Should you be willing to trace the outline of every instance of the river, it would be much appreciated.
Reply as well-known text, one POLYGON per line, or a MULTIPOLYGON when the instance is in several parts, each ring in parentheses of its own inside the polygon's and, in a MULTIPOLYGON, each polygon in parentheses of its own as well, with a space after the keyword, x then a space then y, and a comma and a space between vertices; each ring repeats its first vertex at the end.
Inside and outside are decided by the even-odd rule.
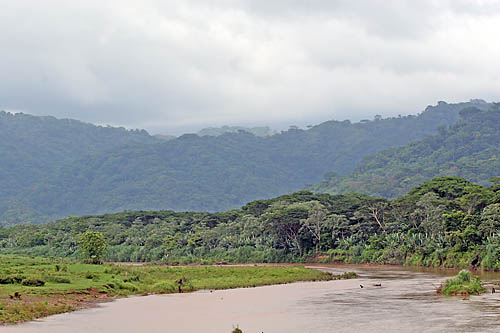
MULTIPOLYGON (((230 333, 237 325, 246 333, 363 332, 500 332, 500 294, 488 293, 465 300, 460 297, 443 297, 436 295, 435 290, 444 279, 457 272, 424 270, 420 271, 400 267, 382 266, 320 266, 325 270, 340 273, 347 271, 355 271, 362 276, 358 279, 336 281, 296 283, 284 285, 216 291, 203 291, 187 294, 158 295, 124 298, 89 309, 63 314, 24 324, 0 328, 2 332, 24 333, 93 332, 159 332, 188 333, 199 332, 230 333)), ((486 286, 490 291, 493 283, 498 283, 499 274, 489 274, 481 277, 487 281, 486 286)))

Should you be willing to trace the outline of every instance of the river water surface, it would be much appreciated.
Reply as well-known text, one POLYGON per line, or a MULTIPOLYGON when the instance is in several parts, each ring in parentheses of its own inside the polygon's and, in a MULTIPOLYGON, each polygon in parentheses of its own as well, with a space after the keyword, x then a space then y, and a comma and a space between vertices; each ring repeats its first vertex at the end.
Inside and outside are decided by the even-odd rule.
MULTIPOLYGON (((320 266, 325 270, 337 273, 354 270, 362 277, 358 279, 336 281, 296 283, 284 285, 217 291, 204 291, 187 294, 160 295, 124 298, 89 309, 63 314, 24 324, 0 328, 1 332, 35 332, 48 333, 69 332, 74 333, 87 332, 203 332, 230 333, 233 327, 239 326, 245 333, 263 333, 285 332, 289 333, 326 332, 500 332, 500 294, 488 293, 465 300, 460 297, 443 297, 436 295, 435 290, 446 277, 457 272, 431 271, 418 271, 397 267, 330 266, 320 266)), ((491 274, 481 277, 488 282, 486 286, 490 291, 493 283, 498 283, 499 275, 491 274)))

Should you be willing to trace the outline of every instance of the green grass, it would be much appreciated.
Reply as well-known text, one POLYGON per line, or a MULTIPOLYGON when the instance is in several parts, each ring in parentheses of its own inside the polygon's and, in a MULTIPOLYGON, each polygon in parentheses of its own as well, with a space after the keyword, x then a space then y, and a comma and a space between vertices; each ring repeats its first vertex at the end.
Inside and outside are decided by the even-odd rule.
POLYGON ((474 295, 479 295, 485 291, 481 284, 481 280, 477 277, 472 275, 468 270, 461 270, 458 275, 454 278, 447 279, 444 284, 438 290, 441 294, 449 296, 450 295, 461 295, 465 296, 474 295))
POLYGON ((252 287, 301 281, 313 281, 330 280, 338 278, 328 273, 297 266, 189 266, 179 267, 146 265, 142 266, 132 266, 108 264, 104 265, 95 265, 59 260, 13 256, 0 256, 0 296, 0 323, 12 323, 29 320, 57 313, 70 311, 87 306, 89 302, 99 301, 109 297, 143 294, 173 293, 178 292, 178 280, 184 280, 182 288, 185 293, 203 289, 225 289, 243 287, 252 287), (43 286, 31 286, 26 281, 43 281, 43 286), (21 294, 21 298, 12 297, 16 292, 21 294))
POLYGON ((358 278, 359 276, 357 273, 353 272, 345 272, 345 273, 338 275, 336 275, 332 278, 336 280, 347 279, 351 279, 358 278))

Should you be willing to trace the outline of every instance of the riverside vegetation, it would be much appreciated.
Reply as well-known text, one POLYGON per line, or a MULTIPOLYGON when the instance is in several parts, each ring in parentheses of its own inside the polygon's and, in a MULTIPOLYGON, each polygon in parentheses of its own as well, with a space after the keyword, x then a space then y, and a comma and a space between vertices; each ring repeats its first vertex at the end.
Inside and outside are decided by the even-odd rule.
POLYGON ((0 248, 2 253, 35 255, 47 257, 82 258, 78 243, 80 235, 88 230, 102 233, 109 246, 104 261, 135 261, 177 264, 227 262, 235 263, 258 262, 304 262, 308 260, 323 262, 404 264, 409 265, 500 270, 500 178, 491 178, 492 184, 488 187, 472 183, 460 177, 440 177, 424 183, 412 189, 407 195, 391 200, 375 198, 360 194, 330 195, 304 191, 267 200, 252 201, 240 209, 217 213, 158 211, 136 211, 95 216, 71 217, 54 222, 38 225, 20 225, 0 229, 0 248))
POLYGON ((447 279, 444 284, 438 289, 438 293, 445 295, 461 295, 465 296, 474 295, 479 295, 485 292, 485 288, 481 284, 479 277, 473 275, 467 270, 461 270, 458 275, 454 278, 447 279))
POLYGON ((297 266, 243 266, 239 267, 221 266, 216 267, 210 266, 175 267, 145 265, 141 266, 131 266, 107 264, 103 265, 96 265, 60 260, 1 255, 0 260, 0 323, 15 323, 53 314, 71 311, 120 296, 171 293, 179 292, 179 282, 182 278, 182 291, 188 292, 204 289, 224 289, 242 287, 251 287, 300 281, 318 281, 356 277, 349 273, 344 276, 336 276, 329 273, 297 266))

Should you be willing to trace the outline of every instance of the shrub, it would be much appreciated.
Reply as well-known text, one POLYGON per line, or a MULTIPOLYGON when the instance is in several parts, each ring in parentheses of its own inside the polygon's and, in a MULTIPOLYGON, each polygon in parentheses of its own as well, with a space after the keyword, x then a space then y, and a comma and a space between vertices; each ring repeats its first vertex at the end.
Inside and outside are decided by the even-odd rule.
POLYGON ((12 284, 21 283, 24 278, 25 280, 25 277, 20 275, 12 275, 8 276, 0 277, 0 284, 12 284))
POLYGON ((138 291, 138 287, 131 283, 127 282, 116 282, 118 289, 128 290, 129 291, 134 292, 138 291))
POLYGON ((14 283, 12 279, 12 277, 8 276, 4 277, 0 277, 0 284, 12 284, 14 283))
POLYGON ((34 278, 28 278, 30 279, 26 279, 22 280, 21 284, 25 286, 36 286, 34 287, 40 286, 44 286, 46 282, 40 279, 34 278))
POLYGON ((140 277, 136 274, 132 274, 132 275, 124 279, 123 278, 123 282, 138 282, 140 281, 140 277))
POLYGON ((477 277, 473 276, 468 270, 461 270, 458 275, 454 278, 447 279, 444 284, 444 286, 441 286, 438 290, 438 292, 444 295, 466 295, 464 296, 473 295, 479 295, 485 291, 481 284, 481 280, 477 277))
POLYGON ((66 278, 67 277, 57 276, 50 276, 45 279, 49 282, 58 283, 63 283, 67 284, 71 283, 70 279, 66 278))
POLYGON ((359 278, 359 275, 357 273, 353 272, 346 272, 340 275, 336 275, 335 278, 336 279, 350 279, 359 278))
POLYGON ((160 281, 162 282, 155 283, 151 288, 152 291, 158 293, 173 293, 177 292, 177 285, 170 281, 160 281))

